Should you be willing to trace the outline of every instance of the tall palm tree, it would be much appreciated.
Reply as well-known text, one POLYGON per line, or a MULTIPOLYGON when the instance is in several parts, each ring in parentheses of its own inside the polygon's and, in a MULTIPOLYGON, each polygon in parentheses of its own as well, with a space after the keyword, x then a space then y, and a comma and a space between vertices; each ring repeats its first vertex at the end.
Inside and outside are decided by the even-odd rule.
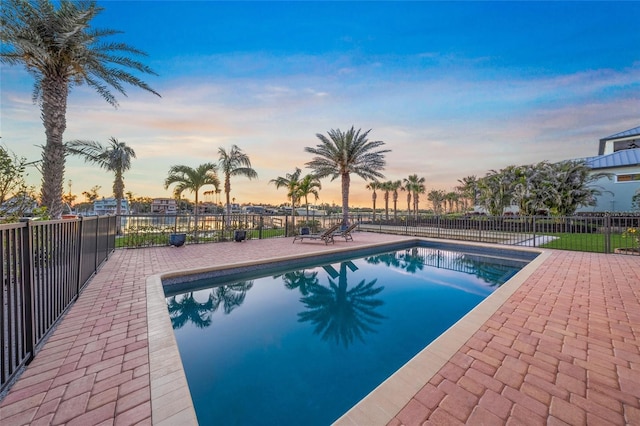
POLYGON ((413 183, 406 178, 404 178, 403 181, 403 185, 401 189, 407 192, 407 216, 409 216, 411 212, 411 204, 413 188, 413 183))
POLYGON ((227 221, 227 227, 229 227, 231 222, 231 214, 230 193, 231 189, 230 180, 231 176, 244 176, 250 179, 257 178, 258 176, 256 171, 251 167, 251 163, 248 155, 243 152, 240 148, 235 145, 232 145, 231 149, 228 151, 221 147, 218 151, 219 155, 219 167, 224 176, 224 189, 226 197, 227 221))
POLYGON ((391 150, 377 149, 384 145, 384 141, 370 141, 366 138, 371 130, 361 133, 361 129, 355 130, 353 126, 347 132, 343 132, 338 129, 329 131, 327 136, 320 134, 315 134, 321 143, 314 147, 306 147, 305 151, 316 156, 311 161, 305 164, 310 168, 315 171, 315 175, 320 179, 331 176, 331 180, 341 177, 343 225, 348 225, 349 201, 349 193, 351 172, 366 180, 373 180, 377 178, 385 178, 381 172, 386 164, 384 154, 391 150))
POLYGON ((67 152, 73 155, 77 155, 84 158, 86 162, 94 163, 105 170, 116 173, 113 185, 113 193, 116 200, 116 215, 121 215, 121 204, 124 197, 124 172, 131 168, 131 159, 136 157, 135 151, 124 142, 120 142, 116 138, 110 137, 108 146, 103 145, 95 141, 90 141, 76 140, 68 142, 65 145, 67 152))
POLYGON ((287 194, 287 198, 291 200, 292 204, 292 229, 295 229, 295 215, 293 214, 296 204, 298 200, 298 186, 300 182, 301 169, 296 167, 293 173, 287 174, 283 177, 279 177, 275 179, 270 180, 269 183, 274 183, 277 189, 283 187, 288 190, 287 194))
POLYGON ((419 209, 420 195, 426 193, 426 188, 424 184, 418 184, 414 189, 413 198, 415 217, 418 218, 419 213, 419 209))
POLYGON ((380 189, 381 189, 382 184, 378 181, 374 180, 367 184, 366 188, 372 191, 373 216, 373 221, 375 224, 376 214, 376 205, 377 195, 376 191, 380 189))
POLYGON ((206 185, 212 185, 217 189, 220 183, 217 173, 217 166, 212 163, 206 163, 199 165, 196 169, 183 165, 175 165, 171 167, 165 180, 164 186, 166 190, 173 184, 177 184, 174 188, 174 196, 179 199, 184 191, 192 191, 195 195, 195 211, 194 218, 196 231, 198 228, 199 190, 206 185))
POLYGON ((385 220, 389 221, 389 198, 391 190, 390 186, 391 182, 387 181, 381 184, 381 190, 382 190, 384 194, 383 196, 385 204, 385 220))
POLYGON ((418 217, 419 197, 420 194, 424 194, 426 191, 425 184, 424 186, 425 180, 424 176, 419 178, 417 174, 413 174, 408 176, 405 180, 405 185, 409 186, 412 192, 413 200, 414 213, 416 218, 418 217))
POLYGON ((299 198, 304 197, 305 201, 306 209, 306 218, 307 224, 309 221, 309 211, 308 196, 312 194, 317 202, 319 195, 318 190, 322 189, 321 188, 321 184, 319 180, 315 175, 311 174, 306 174, 300 181, 297 189, 299 198))
POLYGON ((401 189, 402 185, 402 181, 398 180, 394 181, 392 181, 388 182, 388 187, 392 194, 393 199, 394 221, 398 220, 397 219, 397 205, 399 194, 399 190, 401 189))
POLYGON ((63 143, 63 135, 66 128, 66 114, 68 95, 71 87, 85 84, 92 88, 114 108, 118 105, 110 89, 114 89, 125 96, 124 83, 141 88, 158 96, 160 95, 128 70, 155 75, 151 68, 132 58, 146 54, 122 42, 110 42, 104 39, 119 32, 114 30, 91 28, 91 22, 103 9, 93 1, 51 0, 26 1, 22 0, 5 0, 2 5, 0 19, 0 39, 2 43, 0 62, 12 65, 23 65, 35 79, 33 101, 40 101, 42 121, 45 129, 46 141, 42 155, 42 180, 41 199, 52 217, 59 218, 63 210, 62 199, 65 162, 65 149, 63 143))

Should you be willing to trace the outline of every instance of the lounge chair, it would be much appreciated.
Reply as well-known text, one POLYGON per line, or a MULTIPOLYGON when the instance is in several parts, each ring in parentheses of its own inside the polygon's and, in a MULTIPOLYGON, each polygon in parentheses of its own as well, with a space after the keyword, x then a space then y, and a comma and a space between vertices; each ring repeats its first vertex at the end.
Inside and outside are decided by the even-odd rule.
POLYGON ((338 230, 334 233, 334 237, 341 237, 345 239, 345 241, 353 241, 352 233, 359 224, 357 221, 346 228, 342 230, 338 230))
POLYGON ((340 226, 340 224, 336 224, 322 232, 314 234, 299 234, 294 237, 293 244, 297 240, 305 241, 305 239, 316 240, 321 240, 328 244, 329 242, 334 243, 334 234, 340 226))

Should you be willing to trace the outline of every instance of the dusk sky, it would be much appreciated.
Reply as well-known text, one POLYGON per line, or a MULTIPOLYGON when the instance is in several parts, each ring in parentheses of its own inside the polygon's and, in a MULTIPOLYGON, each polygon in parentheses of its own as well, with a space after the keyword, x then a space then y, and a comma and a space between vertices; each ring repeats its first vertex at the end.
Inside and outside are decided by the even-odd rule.
MULTIPOLYGON (((236 144, 249 155, 260 179, 233 178, 231 196, 241 203, 283 203, 287 195, 268 181, 303 167, 312 158, 303 148, 318 145, 317 133, 326 134, 329 129, 370 128, 369 140, 383 140, 387 149, 385 179, 398 180, 414 173, 426 178, 427 192, 433 189, 453 190, 459 178, 509 166, 597 155, 599 139, 640 125, 640 2, 223 2, 201 1, 98 1, 104 9, 94 26, 124 31, 112 40, 123 40, 149 54, 143 61, 159 74, 140 76, 163 97, 129 87, 126 98, 114 91, 120 106, 116 110, 87 86, 75 87, 69 98, 65 140, 84 139, 106 143, 111 136, 125 142, 138 153, 131 170, 125 174, 125 189, 137 196, 172 196, 162 185, 171 165, 194 166, 218 159, 217 148, 236 144)), ((31 102, 33 80, 22 67, 1 65, 1 142, 17 155, 38 161, 45 139, 39 107, 31 102)), ((100 184, 100 196, 111 197, 113 176, 76 158, 68 158, 64 192, 68 192, 67 181, 72 179, 72 193, 78 194, 100 184)), ((371 195, 361 177, 351 176, 351 205, 371 206, 371 195)), ((318 203, 340 203, 340 182, 325 179, 318 203)), ((40 174, 32 167, 29 180, 39 188, 40 174)))

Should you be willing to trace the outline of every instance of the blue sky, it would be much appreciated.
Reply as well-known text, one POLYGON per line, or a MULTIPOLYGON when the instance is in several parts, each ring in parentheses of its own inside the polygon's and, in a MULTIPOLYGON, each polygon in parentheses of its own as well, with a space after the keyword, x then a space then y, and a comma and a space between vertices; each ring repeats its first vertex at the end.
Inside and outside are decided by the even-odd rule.
MULTIPOLYGON (((150 54, 144 61, 160 75, 143 77, 163 98, 129 87, 128 97, 118 96, 119 108, 114 109, 86 87, 75 87, 69 99, 65 140, 90 139, 105 142, 111 135, 135 148, 138 157, 125 177, 126 190, 140 196, 171 196, 162 184, 171 164, 197 165, 217 159, 217 148, 236 144, 248 154, 260 178, 254 182, 239 177, 232 181, 232 195, 239 203, 283 202, 286 194, 268 183, 310 160, 303 147, 317 145, 316 133, 352 127, 371 129, 370 140, 383 140, 392 152, 387 155, 386 178, 396 180, 415 173, 426 178, 427 189, 452 190, 460 178, 508 166, 597 155, 598 139, 640 125, 640 2, 297 2, 101 1, 104 10, 94 26, 124 31, 116 37, 150 54)), ((2 66, 2 143, 19 155, 38 160, 44 136, 38 107, 31 102, 32 79, 22 68, 2 66)), ((112 176, 69 158, 66 176, 76 194, 100 184, 103 197, 111 194, 112 176)), ((370 206, 370 195, 360 177, 352 178, 351 199, 354 205, 370 206)), ((324 180, 319 202, 340 203, 339 182, 324 180)), ((32 169, 30 179, 39 184, 37 172, 32 169)))

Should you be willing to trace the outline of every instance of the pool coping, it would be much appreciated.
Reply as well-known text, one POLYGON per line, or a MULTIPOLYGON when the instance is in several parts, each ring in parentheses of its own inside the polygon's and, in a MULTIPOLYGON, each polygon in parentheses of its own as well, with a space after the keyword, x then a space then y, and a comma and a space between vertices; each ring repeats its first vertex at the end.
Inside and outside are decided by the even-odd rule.
MULTIPOLYGON (((520 271, 437 338, 342 416, 336 420, 335 425, 387 424, 466 342, 552 253, 546 249, 511 246, 425 238, 410 238, 403 242, 420 241, 454 244, 494 249, 532 252, 540 253, 520 271)), ((280 261, 297 260, 317 256, 313 254, 278 256, 257 261, 238 262, 201 268, 183 269, 152 275, 146 279, 147 297, 147 313, 152 421, 153 425, 197 425, 198 423, 189 388, 167 309, 162 281, 184 275, 204 274, 219 270, 252 266, 280 261)), ((389 242, 361 245, 358 250, 389 246, 389 242)), ((325 254, 353 251, 352 247, 326 250, 325 254)))

